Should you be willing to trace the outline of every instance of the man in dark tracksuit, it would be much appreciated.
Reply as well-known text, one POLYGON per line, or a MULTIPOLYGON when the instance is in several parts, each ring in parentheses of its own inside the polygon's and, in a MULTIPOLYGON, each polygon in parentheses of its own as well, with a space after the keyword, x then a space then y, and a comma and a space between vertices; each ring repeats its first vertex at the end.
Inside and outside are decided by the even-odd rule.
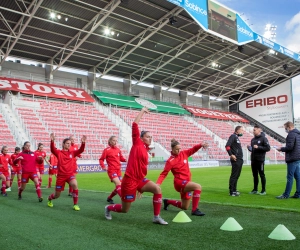
POLYGON ((256 125, 253 130, 254 137, 251 141, 251 146, 248 146, 248 150, 253 153, 251 153, 251 165, 254 183, 254 187, 250 194, 255 194, 266 195, 266 180, 264 170, 264 165, 266 152, 270 151, 270 146, 268 140, 265 136, 260 127, 256 125), (258 185, 259 181, 258 174, 259 174, 261 180, 262 188, 261 192, 259 194, 258 191, 258 185))
POLYGON ((231 175, 229 181, 229 195, 232 196, 239 196, 240 194, 237 190, 237 182, 239 178, 242 169, 243 161, 243 153, 240 140, 239 141, 239 137, 243 135, 244 130, 243 126, 237 126, 234 133, 230 136, 225 147, 230 157, 231 164, 232 166, 231 175))
POLYGON ((284 125, 285 129, 288 134, 286 138, 286 145, 287 146, 276 149, 281 152, 285 152, 285 160, 287 164, 287 180, 285 192, 281 195, 276 197, 278 199, 296 198, 300 198, 300 131, 296 129, 295 128, 293 123, 291 122, 286 122, 284 125), (292 189, 293 184, 293 180, 295 177, 296 183, 296 191, 294 195, 290 197, 290 193, 292 189))

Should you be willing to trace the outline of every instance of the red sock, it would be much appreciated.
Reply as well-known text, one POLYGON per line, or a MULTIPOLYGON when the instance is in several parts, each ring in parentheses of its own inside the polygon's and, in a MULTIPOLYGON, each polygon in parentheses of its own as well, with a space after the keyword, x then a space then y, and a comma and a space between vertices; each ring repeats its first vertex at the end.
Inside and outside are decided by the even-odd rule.
POLYGON ((192 205, 192 211, 195 211, 198 207, 198 206, 200 199, 201 190, 196 190, 193 192, 192 205))
POLYGON ((73 189, 70 185, 69 187, 69 193, 70 195, 73 191, 73 189))
POLYGON ((38 185, 35 185, 36 189, 36 192, 38 196, 38 198, 41 198, 42 197, 42 193, 40 188, 40 184, 36 184, 38 185))
POLYGON ((18 187, 20 190, 21 184, 21 179, 18 179, 18 187))
POLYGON ((49 177, 48 182, 48 186, 50 189, 52 182, 52 177, 49 177))
POLYGON ((154 216, 158 216, 160 213, 162 201, 162 194, 154 194, 153 197, 153 206, 154 216))
POLYGON ((108 199, 112 199, 117 193, 116 189, 114 189, 110 195, 109 194, 108 199))
POLYGON ((6 181, 2 181, 2 186, 1 190, 4 195, 6 192, 6 181))
POLYGON ((176 207, 180 208, 181 209, 182 208, 182 204, 181 201, 173 200, 168 200, 168 202, 167 203, 176 207))
POLYGON ((110 205, 108 206, 108 210, 111 211, 119 213, 123 212, 122 211, 122 205, 120 204, 116 204, 114 205, 110 205))
POLYGON ((19 190, 18 195, 21 195, 23 191, 23 190, 20 186, 19 190))
POLYGON ((55 194, 54 193, 52 194, 48 197, 48 200, 52 200, 55 199, 55 194))
POLYGON ((117 185, 115 191, 116 189, 117 194, 121 197, 121 185, 117 185))
POLYGON ((74 205, 77 205, 78 201, 78 188, 77 190, 73 190, 72 195, 73 193, 73 199, 74 205))

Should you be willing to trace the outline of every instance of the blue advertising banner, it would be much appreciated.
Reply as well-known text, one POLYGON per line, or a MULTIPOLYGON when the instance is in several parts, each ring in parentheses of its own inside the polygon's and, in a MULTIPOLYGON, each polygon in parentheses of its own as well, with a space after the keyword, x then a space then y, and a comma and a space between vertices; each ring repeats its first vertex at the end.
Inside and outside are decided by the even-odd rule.
POLYGON ((180 6, 185 9, 198 24, 205 30, 209 29, 208 28, 207 5, 207 0, 166 0, 176 5, 180 6))
POLYGON ((236 14, 237 26, 237 39, 239 44, 244 44, 248 42, 250 42, 254 40, 254 35, 252 30, 251 29, 244 21, 239 15, 240 14, 236 14))
POLYGON ((300 61, 300 54, 294 52, 278 44, 271 40, 267 39, 260 35, 254 32, 254 40, 259 43, 264 45, 274 50, 294 59, 298 61, 300 61))

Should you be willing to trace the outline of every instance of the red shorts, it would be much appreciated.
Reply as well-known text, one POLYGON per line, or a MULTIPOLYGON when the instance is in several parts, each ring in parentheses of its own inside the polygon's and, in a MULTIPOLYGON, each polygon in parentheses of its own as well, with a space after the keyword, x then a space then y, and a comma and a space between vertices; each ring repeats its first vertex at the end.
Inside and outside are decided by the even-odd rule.
POLYGON ((44 166, 42 167, 37 167, 37 172, 41 173, 39 174, 44 174, 44 166))
POLYGON ((136 193, 137 191, 141 192, 141 189, 151 180, 149 180, 146 178, 143 179, 138 181, 134 180, 131 178, 125 175, 122 181, 121 186, 121 190, 122 198, 121 196, 122 201, 127 202, 134 202, 136 197, 136 193))
POLYGON ((121 170, 107 170, 108 177, 109 177, 111 181, 111 183, 114 178, 119 178, 120 182, 122 179, 122 175, 121 170))
POLYGON ((76 181, 76 179, 75 175, 70 175, 72 176, 57 176, 56 183, 56 191, 64 191, 65 183, 68 183, 69 184, 71 180, 75 179, 76 181))
POLYGON ((10 179, 10 175, 9 171, 0 171, 0 175, 2 175, 2 174, 6 177, 6 181, 9 181, 10 179))
POLYGON ((190 181, 186 180, 174 179, 174 187, 176 191, 180 193, 181 197, 181 199, 183 199, 187 200, 191 198, 192 197, 192 193, 190 192, 183 192, 185 187, 190 181))
POLYGON ((18 174, 22 174, 22 168, 20 167, 13 167, 11 173, 13 175, 18 174))
POLYGON ((32 181, 36 178, 38 178, 38 176, 36 172, 34 173, 22 173, 21 180, 22 183, 28 183, 29 179, 33 180, 32 181))
POLYGON ((49 175, 56 175, 57 173, 57 166, 54 166, 50 169, 49 167, 49 175))

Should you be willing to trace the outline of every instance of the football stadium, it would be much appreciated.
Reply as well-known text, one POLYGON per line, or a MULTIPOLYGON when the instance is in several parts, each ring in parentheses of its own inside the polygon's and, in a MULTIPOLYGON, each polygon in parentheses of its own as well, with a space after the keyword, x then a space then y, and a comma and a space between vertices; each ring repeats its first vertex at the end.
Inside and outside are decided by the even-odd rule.
MULTIPOLYGON (((300 249, 300 135, 299 110, 294 109, 295 104, 292 80, 300 74, 300 54, 280 44, 271 36, 257 33, 242 14, 215 0, 3 0, 0 4, 0 147, 0 173, 1 185, 0 208, 3 231, 0 235, 0 249, 274 249, 300 249)), ((268 30, 274 35, 275 25, 268 30)))

